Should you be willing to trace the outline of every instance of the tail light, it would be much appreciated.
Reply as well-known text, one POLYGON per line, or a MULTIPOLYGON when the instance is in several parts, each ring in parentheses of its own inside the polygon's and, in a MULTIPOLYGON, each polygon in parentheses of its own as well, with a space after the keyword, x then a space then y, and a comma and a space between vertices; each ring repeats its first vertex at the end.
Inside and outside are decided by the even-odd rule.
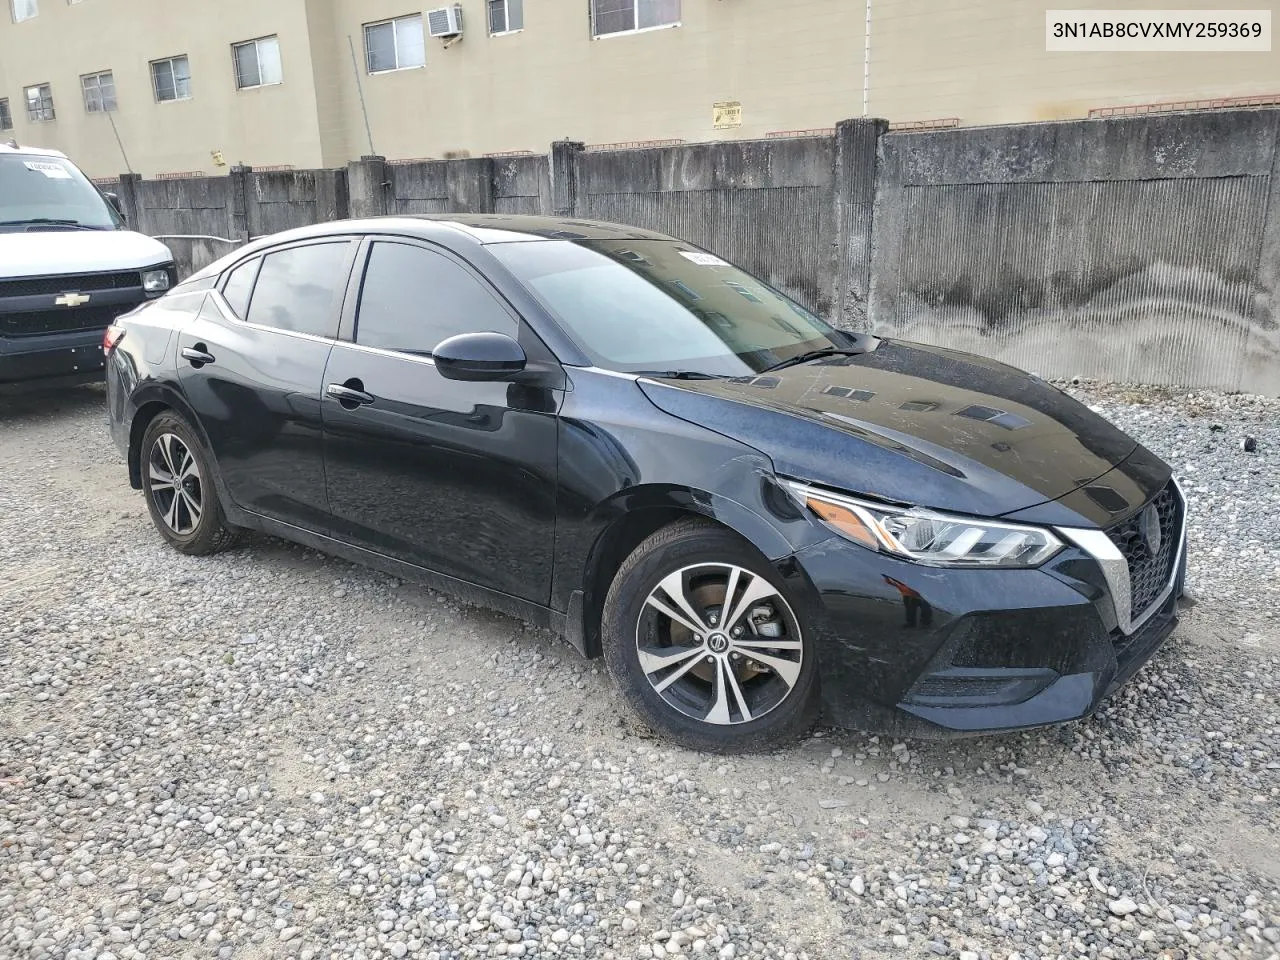
POLYGON ((113 324, 107 327, 104 333, 102 345, 104 354, 109 357, 120 342, 124 338, 125 332, 124 328, 113 324))

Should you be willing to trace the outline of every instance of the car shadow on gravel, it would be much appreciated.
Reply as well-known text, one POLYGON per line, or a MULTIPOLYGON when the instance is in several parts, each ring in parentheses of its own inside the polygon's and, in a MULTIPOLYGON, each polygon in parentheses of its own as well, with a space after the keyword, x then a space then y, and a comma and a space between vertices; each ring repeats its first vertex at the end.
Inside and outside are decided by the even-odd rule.
POLYGON ((36 388, 10 392, 0 389, 0 428, 53 417, 74 417, 88 412, 95 407, 105 408, 106 390, 104 384, 93 383, 77 387, 54 389, 44 389, 36 388))

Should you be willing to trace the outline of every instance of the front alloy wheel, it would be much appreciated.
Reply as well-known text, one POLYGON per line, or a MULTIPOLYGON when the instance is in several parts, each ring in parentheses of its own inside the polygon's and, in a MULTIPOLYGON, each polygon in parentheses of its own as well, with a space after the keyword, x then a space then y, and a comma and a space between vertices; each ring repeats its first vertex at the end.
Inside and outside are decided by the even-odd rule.
POLYGON ((817 658, 805 639, 803 620, 775 569, 746 542, 727 529, 703 520, 685 520, 659 531, 643 542, 618 570, 603 607, 602 634, 609 671, 632 706, 654 728, 687 747, 718 752, 761 750, 789 741, 812 727, 818 704, 817 658))
POLYGON ((670 707, 693 719, 716 725, 742 724, 760 718, 777 708, 794 690, 803 666, 803 643, 795 617, 779 590, 763 577, 732 563, 708 563, 684 567, 664 577, 648 596, 636 628, 637 657, 651 687, 670 707))

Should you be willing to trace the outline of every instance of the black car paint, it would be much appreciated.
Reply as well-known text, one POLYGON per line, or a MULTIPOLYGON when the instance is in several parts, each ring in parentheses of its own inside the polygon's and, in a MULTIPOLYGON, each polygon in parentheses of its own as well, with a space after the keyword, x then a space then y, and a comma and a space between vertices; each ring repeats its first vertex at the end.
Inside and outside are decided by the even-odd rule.
MULTIPOLYGON (((520 344, 545 374, 525 384, 445 381, 428 360, 371 351, 350 344, 360 257, 352 269, 336 342, 274 342, 225 314, 218 293, 180 290, 129 318, 108 377, 112 431, 139 486, 138 426, 161 404, 177 407, 202 431, 218 467, 215 479, 233 523, 282 535, 562 631, 588 657, 601 652, 596 623, 612 567, 646 533, 677 516, 702 515, 733 529, 773 562, 803 604, 818 649, 825 709, 836 721, 934 735, 1054 723, 1087 714, 1126 672, 1139 666, 1176 623, 1175 592, 1135 639, 1120 637, 1096 563, 1074 546, 1035 570, 941 570, 874 553, 840 538, 800 509, 780 485, 779 474, 898 502, 1047 524, 1096 528, 1135 514, 1170 478, 1169 468, 1114 427, 1048 384, 999 364, 932 347, 886 341, 862 356, 829 358, 737 382, 640 379, 587 366, 570 339, 483 246, 538 235, 632 236, 632 231, 574 221, 519 225, 477 216, 460 225, 428 219, 384 219, 344 225, 349 231, 410 237, 440 245, 472 265, 521 322, 520 344), (934 664, 945 673, 960 633, 995 616, 1013 619, 992 630, 1038 691, 1021 702, 940 707, 912 693, 934 664), (325 384, 355 382, 375 400, 353 406, 325 396, 325 384), (218 360, 201 371, 180 356, 183 347, 206 347, 218 360), (1012 418, 995 426, 956 413, 976 405, 1012 418), (957 438, 949 444, 924 439, 929 416, 957 438), (157 310, 198 316, 197 320, 149 322, 157 310)), ((335 232, 330 225, 276 239, 279 244, 335 232)), ((1023 683, 1005 664, 1004 682, 1023 683)))

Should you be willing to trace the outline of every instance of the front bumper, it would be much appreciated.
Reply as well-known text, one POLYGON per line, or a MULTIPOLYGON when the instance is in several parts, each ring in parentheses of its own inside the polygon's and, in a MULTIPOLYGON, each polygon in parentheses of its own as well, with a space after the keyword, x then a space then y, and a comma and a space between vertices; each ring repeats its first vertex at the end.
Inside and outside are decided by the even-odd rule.
POLYGON ((1043 568, 1032 570, 964 570, 931 568, 901 560, 834 538, 781 561, 780 571, 800 596, 807 597, 808 629, 817 638, 825 715, 836 725, 908 736, 941 738, 1052 725, 1088 716, 1150 658, 1177 625, 1177 603, 1185 576, 1185 551, 1179 555, 1171 590, 1131 633, 1119 628, 1107 582, 1097 561, 1081 547, 1069 547, 1043 568))
POLYGON ((103 329, 93 329, 68 333, 8 338, 0 337, 0 385, 89 382, 102 380, 105 357, 102 350, 103 329))

